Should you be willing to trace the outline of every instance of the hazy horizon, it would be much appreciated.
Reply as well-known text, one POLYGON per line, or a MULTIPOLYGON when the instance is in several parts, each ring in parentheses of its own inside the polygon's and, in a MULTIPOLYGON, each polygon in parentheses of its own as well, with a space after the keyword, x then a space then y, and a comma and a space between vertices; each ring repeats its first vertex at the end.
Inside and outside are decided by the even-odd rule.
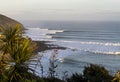
POLYGON ((52 21, 56 20, 73 21, 87 20, 87 21, 91 20, 92 21, 96 20, 99 21, 120 21, 120 1, 118 0, 99 0, 101 1, 93 0, 23 0, 25 1, 19 0, 0 0, 0 10, 1 14, 11 17, 18 20, 54 20, 52 21))

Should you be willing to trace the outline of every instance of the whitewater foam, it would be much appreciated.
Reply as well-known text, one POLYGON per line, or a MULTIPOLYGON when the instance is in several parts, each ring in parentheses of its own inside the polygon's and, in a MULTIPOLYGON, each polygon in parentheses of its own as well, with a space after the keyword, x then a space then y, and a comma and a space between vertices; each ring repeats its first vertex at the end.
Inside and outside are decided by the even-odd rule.
POLYGON ((61 42, 71 43, 75 43, 86 44, 95 45, 99 45, 112 46, 120 46, 120 43, 115 43, 105 42, 107 43, 103 42, 94 42, 88 41, 90 42, 80 41, 69 41, 61 40, 61 42))
MULTIPOLYGON (((31 38, 33 40, 42 41, 40 40, 44 41, 43 40, 47 41, 51 41, 52 36, 49 34, 55 34, 59 32, 64 32, 64 30, 51 30, 47 29, 35 28, 26 28, 29 30, 26 30, 26 32, 25 36, 27 36, 31 38)), ((54 41, 53 39, 52 41, 54 41)))
POLYGON ((120 55, 120 52, 97 52, 95 53, 105 54, 116 55, 120 55))
POLYGON ((60 40, 56 42, 55 43, 69 48, 73 50, 77 50, 89 52, 97 54, 112 54, 119 55, 120 53, 120 43, 116 43, 102 42, 96 42, 92 41, 94 42, 90 41, 91 42, 83 41, 70 41, 60 40))
POLYGON ((70 48, 73 50, 79 50, 93 53, 100 54, 112 54, 119 55, 120 53, 120 43, 104 42, 87 41, 75 41, 63 40, 59 40, 53 39, 51 34, 55 34, 59 32, 64 32, 64 30, 53 30, 37 28, 28 28, 27 32, 26 30, 26 35, 30 37, 31 38, 33 39, 31 40, 44 41, 52 41, 56 44, 70 48))

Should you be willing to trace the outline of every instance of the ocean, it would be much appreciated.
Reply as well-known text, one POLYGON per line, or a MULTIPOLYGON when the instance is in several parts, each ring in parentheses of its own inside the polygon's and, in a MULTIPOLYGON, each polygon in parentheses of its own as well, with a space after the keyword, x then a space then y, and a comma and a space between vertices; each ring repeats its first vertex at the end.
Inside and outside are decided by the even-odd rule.
MULTIPOLYGON (((54 44, 66 47, 68 48, 65 50, 58 50, 58 53, 56 58, 57 60, 58 68, 56 68, 57 73, 61 73, 65 71, 68 71, 69 74, 76 73, 76 72, 81 74, 84 69, 84 67, 89 65, 90 64, 95 64, 103 66, 107 69, 109 70, 110 74, 112 74, 112 75, 118 70, 120 70, 120 27, 120 22, 116 21, 43 21, 26 21, 28 22, 23 22, 24 26, 28 29, 26 33, 26 35, 30 37, 34 40, 43 41, 51 41, 51 42, 47 44, 54 44)), ((40 52, 40 54, 43 54, 42 62, 44 66, 45 70, 49 70, 46 68, 49 67, 49 63, 50 55, 55 51, 53 50, 49 50, 44 52, 40 52)), ((38 72, 41 70, 37 70, 38 72)), ((36 68, 39 69, 39 68, 40 67, 36 68)))

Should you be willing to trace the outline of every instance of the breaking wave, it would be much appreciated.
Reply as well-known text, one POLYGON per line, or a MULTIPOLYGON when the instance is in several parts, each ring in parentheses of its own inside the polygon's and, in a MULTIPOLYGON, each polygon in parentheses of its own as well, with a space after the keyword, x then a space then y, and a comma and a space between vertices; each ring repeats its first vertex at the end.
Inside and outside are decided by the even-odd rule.
POLYGON ((26 32, 25 36, 27 36, 31 38, 33 40, 42 41, 40 40, 44 41, 42 40, 47 41, 55 41, 50 39, 53 37, 49 34, 55 34, 59 32, 65 32, 62 30, 51 30, 47 29, 35 28, 26 28, 29 30, 26 30, 26 32))
POLYGON ((112 54, 119 55, 120 53, 120 43, 116 43, 104 42, 95 42, 89 41, 91 42, 79 41, 66 41, 63 40, 55 42, 60 45, 66 46, 71 49, 75 50, 79 50, 88 52, 98 54, 112 54))
POLYGON ((64 40, 60 39, 62 40, 58 40, 52 37, 52 35, 56 35, 54 34, 64 32, 64 30, 52 30, 40 28, 26 28, 29 30, 27 30, 25 35, 31 38, 33 39, 31 40, 44 41, 52 41, 56 43, 54 44, 56 44, 70 48, 74 50, 78 50, 85 51, 90 53, 101 54, 110 54, 119 55, 120 53, 120 43, 110 42, 104 42, 88 41, 76 41, 64 40))

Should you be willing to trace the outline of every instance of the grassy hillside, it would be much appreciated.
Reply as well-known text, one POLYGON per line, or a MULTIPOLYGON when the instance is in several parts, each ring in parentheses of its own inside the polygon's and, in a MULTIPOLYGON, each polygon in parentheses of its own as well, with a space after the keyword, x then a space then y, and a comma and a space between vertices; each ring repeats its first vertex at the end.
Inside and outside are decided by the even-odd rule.
POLYGON ((17 21, 6 16, 0 14, 0 26, 6 27, 7 28, 13 26, 19 25, 23 27, 23 25, 17 21))

